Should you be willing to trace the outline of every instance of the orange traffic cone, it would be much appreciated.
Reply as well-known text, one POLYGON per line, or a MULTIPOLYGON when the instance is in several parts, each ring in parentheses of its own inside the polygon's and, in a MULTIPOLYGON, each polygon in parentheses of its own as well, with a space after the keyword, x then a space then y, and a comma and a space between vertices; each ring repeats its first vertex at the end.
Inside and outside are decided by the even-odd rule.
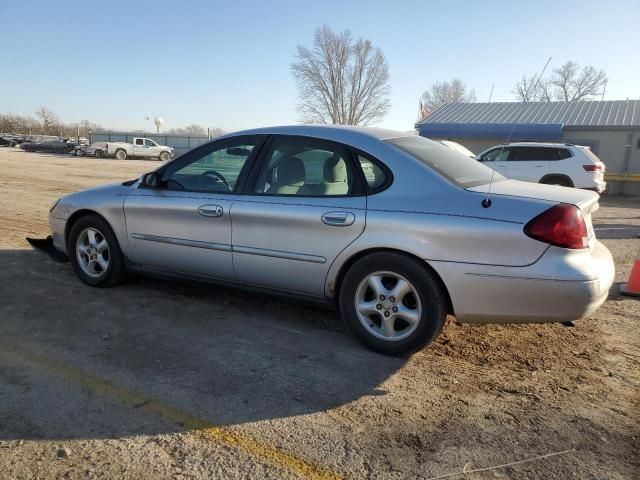
POLYGON ((640 297, 640 253, 639 253, 633 264, 628 281, 626 284, 621 285, 620 289, 620 293, 624 295, 640 297))

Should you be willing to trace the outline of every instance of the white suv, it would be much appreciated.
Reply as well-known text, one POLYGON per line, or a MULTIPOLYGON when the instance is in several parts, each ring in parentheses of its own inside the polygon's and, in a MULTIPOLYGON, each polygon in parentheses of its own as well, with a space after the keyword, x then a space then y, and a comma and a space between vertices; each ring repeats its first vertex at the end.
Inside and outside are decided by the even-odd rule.
POLYGON ((604 179, 605 165, 588 147, 570 144, 521 142, 494 146, 477 155, 476 159, 505 176, 509 178, 525 181, 588 189, 601 193, 605 190, 606 186, 604 179))

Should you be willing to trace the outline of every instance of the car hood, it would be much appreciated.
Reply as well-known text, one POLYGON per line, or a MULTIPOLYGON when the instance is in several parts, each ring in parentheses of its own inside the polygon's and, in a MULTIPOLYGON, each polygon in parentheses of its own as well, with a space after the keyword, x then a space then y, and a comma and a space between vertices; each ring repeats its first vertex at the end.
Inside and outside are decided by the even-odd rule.
MULTIPOLYGON (((553 202, 573 204, 580 208, 584 213, 593 212, 597 209, 599 197, 597 193, 591 191, 574 188, 525 182, 509 179, 492 183, 490 191, 492 195, 508 196, 549 201, 553 202)), ((470 188, 467 190, 486 194, 489 190, 489 184, 470 188)))
POLYGON ((62 197, 52 213, 57 218, 66 219, 76 211, 80 209, 89 209, 99 212, 107 206, 122 205, 127 195, 131 193, 131 188, 121 183, 117 183, 99 186, 78 192, 62 197))

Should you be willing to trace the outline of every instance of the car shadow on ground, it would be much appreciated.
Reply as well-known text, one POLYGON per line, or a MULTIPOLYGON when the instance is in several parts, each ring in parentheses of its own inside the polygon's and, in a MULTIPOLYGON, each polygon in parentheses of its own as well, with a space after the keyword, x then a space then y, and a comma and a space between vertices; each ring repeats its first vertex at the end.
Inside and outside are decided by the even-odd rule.
POLYGON ((347 333, 336 313, 257 294, 216 286, 186 284, 136 277, 124 285, 106 289, 87 287, 76 278, 68 264, 55 262, 42 253, 28 250, 0 250, 0 371, 0 439, 47 438, 100 438, 179 431, 184 428, 163 418, 152 418, 134 405, 141 398, 140 407, 152 401, 216 425, 235 425, 324 411, 370 395, 385 394, 378 386, 405 365, 405 359, 387 357, 368 351, 347 333))

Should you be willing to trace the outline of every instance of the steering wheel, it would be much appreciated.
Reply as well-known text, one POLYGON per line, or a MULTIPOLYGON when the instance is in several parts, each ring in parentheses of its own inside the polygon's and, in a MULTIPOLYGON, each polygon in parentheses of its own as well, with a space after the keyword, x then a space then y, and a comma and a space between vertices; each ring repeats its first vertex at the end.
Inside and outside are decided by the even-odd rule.
POLYGON ((232 191, 232 189, 227 181, 223 175, 218 172, 214 170, 208 170, 201 173, 200 180, 200 187, 203 188, 203 180, 205 176, 213 176, 217 183, 222 183, 228 191, 232 191))

